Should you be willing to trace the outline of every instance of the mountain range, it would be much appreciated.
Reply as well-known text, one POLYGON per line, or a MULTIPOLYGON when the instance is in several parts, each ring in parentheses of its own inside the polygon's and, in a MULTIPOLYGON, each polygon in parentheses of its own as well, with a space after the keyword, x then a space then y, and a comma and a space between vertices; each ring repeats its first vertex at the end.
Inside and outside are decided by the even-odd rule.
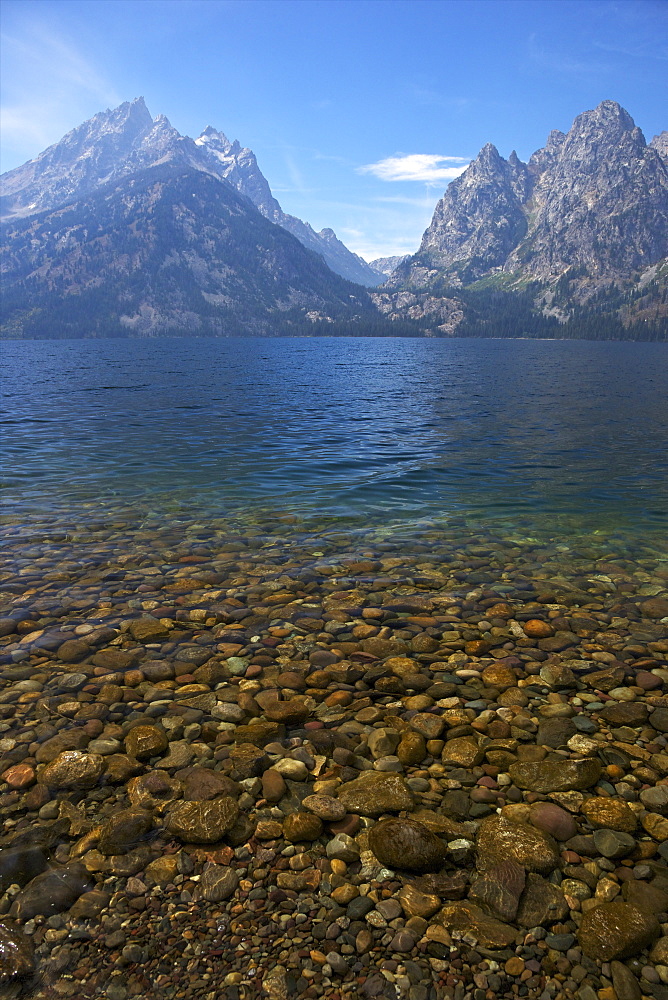
POLYGON ((663 339, 668 333, 668 132, 648 143, 627 112, 612 100, 578 116, 567 134, 553 130, 545 146, 524 163, 513 153, 505 160, 490 143, 445 190, 415 256, 366 262, 345 247, 330 228, 317 233, 309 224, 283 212, 251 152, 209 125, 196 140, 180 135, 163 115, 153 119, 141 98, 94 116, 34 159, 2 176, 0 205, 3 219, 2 264, 4 295, 3 337, 41 337, 347 333, 352 335, 401 334, 436 336, 582 336, 663 339))

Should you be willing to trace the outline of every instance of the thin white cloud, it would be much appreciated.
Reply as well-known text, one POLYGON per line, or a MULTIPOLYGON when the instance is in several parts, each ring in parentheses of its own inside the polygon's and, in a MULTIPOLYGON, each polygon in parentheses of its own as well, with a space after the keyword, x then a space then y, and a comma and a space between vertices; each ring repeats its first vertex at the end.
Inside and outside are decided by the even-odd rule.
POLYGON ((467 159, 462 157, 444 156, 436 154, 410 154, 391 156, 374 163, 361 166, 357 168, 357 172, 370 174, 384 181, 414 181, 430 183, 456 178, 465 170, 468 163, 467 159))
POLYGON ((47 145, 60 139, 64 133, 92 114, 108 106, 117 106, 123 98, 73 41, 64 37, 45 22, 33 17, 2 36, 6 81, 4 88, 5 99, 1 110, 3 141, 12 158, 34 155, 47 145))

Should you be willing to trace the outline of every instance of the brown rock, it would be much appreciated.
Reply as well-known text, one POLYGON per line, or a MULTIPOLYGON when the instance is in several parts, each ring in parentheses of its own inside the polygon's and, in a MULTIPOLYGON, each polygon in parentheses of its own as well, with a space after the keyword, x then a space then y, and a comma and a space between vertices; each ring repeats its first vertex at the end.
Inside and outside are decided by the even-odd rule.
POLYGON ((426 809, 421 809, 414 812, 411 816, 412 819, 420 823, 432 832, 445 837, 449 840, 465 838, 471 836, 471 824, 466 824, 460 823, 445 814, 426 809))
POLYGON ((123 672, 132 668, 136 663, 138 659, 138 653, 134 650, 129 651, 123 650, 113 647, 101 650, 94 654, 91 661, 95 666, 105 669, 109 672, 123 672))
POLYGON ((523 623, 522 626, 525 635, 531 638, 543 639, 553 636, 555 632, 554 628, 547 623, 539 619, 532 619, 523 623))
POLYGON ((129 731, 125 738, 125 747, 128 754, 138 760, 146 760, 161 755, 168 747, 169 743, 166 733, 157 727, 148 725, 138 725, 129 731))
POLYGON ((277 770, 270 768, 262 773, 262 793, 267 802, 277 802, 287 794, 288 789, 284 778, 277 770))
POLYGON ((38 764, 52 761, 61 753, 68 750, 84 750, 90 741, 90 736, 82 729, 70 729, 55 736, 47 740, 38 747, 35 754, 35 759, 38 764))
POLYGON ((527 877, 527 884, 521 899, 517 915, 517 922, 524 927, 536 927, 567 919, 569 912, 569 908, 563 893, 560 888, 537 874, 531 873, 527 877))
POLYGON ((122 810, 111 817, 104 825, 101 830, 97 849, 103 854, 108 855, 124 854, 136 845, 152 827, 152 819, 150 813, 141 809, 122 810))
POLYGON ((381 821, 371 828, 369 835, 369 846, 380 863, 390 868, 421 873, 439 871, 444 865, 446 858, 446 845, 440 838, 420 823, 410 819, 391 818, 381 821))
POLYGON ((185 773, 179 772, 179 776, 184 786, 183 799, 190 801, 206 801, 222 796, 230 796, 235 797, 239 795, 240 789, 236 782, 228 776, 217 771, 201 767, 193 767, 185 773))
POLYGON ((104 769, 104 759, 101 755, 72 750, 61 753, 52 761, 43 768, 40 774, 40 782, 51 788, 62 789, 87 789, 95 787, 100 780, 104 769))
POLYGON ((577 825, 573 816, 559 806, 549 802, 536 802, 530 805, 529 820, 531 824, 547 833, 559 841, 568 840, 577 834, 577 825))
POLYGON ((402 640, 381 639, 374 637, 363 640, 360 645, 363 651, 379 658, 384 659, 388 657, 401 655, 407 651, 407 644, 402 640))
POLYGON ((173 805, 166 818, 166 827, 168 831, 187 843, 216 843, 232 828, 239 814, 239 810, 236 800, 230 797, 223 797, 204 802, 178 802, 173 805))
POLYGON ((577 733, 577 729, 572 719, 556 717, 542 720, 539 725, 536 737, 536 744, 543 746, 547 746, 553 748, 565 747, 569 739, 577 733))
POLYGON ((397 896, 406 917, 418 916, 424 919, 428 919, 436 913, 441 907, 441 901, 439 896, 435 894, 430 894, 421 892, 412 885, 406 885, 400 891, 397 896))
POLYGON ((133 777, 141 773, 144 769, 144 765, 135 759, 125 754, 112 754, 105 757, 105 771, 104 778, 106 783, 113 784, 125 783, 133 777))
POLYGON ((607 692, 616 687, 620 686, 623 682, 625 674, 624 668, 620 666, 613 666, 585 675, 583 679, 588 686, 601 691, 607 692))
POLYGON ((434 714, 425 712, 426 713, 418 713, 412 718, 410 723, 413 730, 426 739, 424 740, 438 739, 445 728, 445 722, 442 717, 434 714))
POLYGON ((178 871, 178 859, 176 855, 166 855, 153 861, 146 867, 145 876, 149 882, 159 885, 163 885, 172 882, 178 871))
POLYGON ((160 642, 164 641, 169 635, 169 629, 155 618, 149 617, 132 620, 127 628, 127 632, 135 641, 145 644, 160 642))
POLYGON ((35 771, 29 764, 22 763, 14 765, 6 770, 0 777, 12 789, 21 789, 26 788, 33 784, 36 780, 35 771))
POLYGON ((549 760, 522 762, 509 766, 509 774, 512 781, 518 788, 543 793, 586 789, 597 782, 603 768, 597 758, 585 758, 583 759, 566 759, 562 761, 549 760))
POLYGON ((653 884, 631 879, 624 882, 622 886, 622 895, 623 899, 641 910, 654 914, 668 911, 668 884, 664 883, 665 889, 653 884))
POLYGON ((601 710, 600 715, 605 721, 615 726, 621 726, 640 727, 647 721, 649 712, 645 704, 638 702, 608 702, 605 707, 601 710))
POLYGON ((321 820, 318 816, 311 813, 306 813, 299 812, 290 814, 283 820, 283 834, 288 841, 295 843, 302 841, 313 841, 319 838, 323 831, 323 825, 321 820))
POLYGON ((127 789, 128 796, 133 806, 140 807, 161 813, 175 800, 181 798, 183 791, 183 783, 161 770, 157 770, 134 778, 128 782, 127 789))
POLYGON ((310 710, 306 704, 301 700, 295 698, 289 701, 274 701, 264 708, 264 713, 268 720, 287 725, 298 725, 306 721, 310 714, 310 710))
POLYGON ((395 754, 403 765, 408 766, 415 765, 421 763, 427 755, 426 741, 423 736, 416 732, 405 732, 401 737, 400 741, 396 749, 395 754))
POLYGON ((338 822, 344 819, 346 812, 344 805, 341 801, 331 796, 320 794, 306 796, 302 801, 302 805, 321 819, 326 822, 338 822))
POLYGON ((82 893, 93 888, 84 867, 77 863, 45 871, 36 877, 16 896, 9 914, 22 922, 40 914, 46 917, 68 910, 82 893))
POLYGON ((239 884, 239 874, 235 869, 225 865, 212 864, 205 869, 201 877, 198 888, 205 900, 213 902, 225 901, 234 894, 239 884))
POLYGON ((395 656, 387 659, 384 665, 396 677, 401 678, 417 674, 420 670, 420 663, 414 659, 404 656, 395 656))
POLYGON ((12 980, 29 977, 34 971, 35 967, 32 942, 28 936, 24 935, 20 927, 7 917, 1 917, 0 922, 0 983, 9 984, 12 980))
POLYGON ((459 767, 470 768, 475 767, 481 764, 485 755, 485 750, 479 747, 475 738, 469 737, 461 737, 453 739, 447 741, 442 752, 442 759, 444 763, 455 765, 459 767))
POLYGON ((485 685, 489 687, 497 688, 503 690, 517 685, 517 674, 513 668, 507 665, 499 663, 495 663, 485 668, 482 673, 482 678, 485 685))
POLYGON ((500 815, 493 815, 484 818, 478 830, 477 843, 477 867, 484 872, 502 861, 511 860, 531 871, 547 875, 559 865, 559 849, 555 840, 547 834, 527 823, 511 821, 500 815))
POLYGON ((278 723, 259 719, 248 725, 237 725, 233 733, 235 743, 249 743, 259 747, 263 747, 274 740, 280 738, 281 731, 284 731, 278 723))
POLYGON ((638 980, 631 970, 621 962, 613 961, 611 964, 611 971, 615 1000, 641 1000, 642 994, 638 980))
MULTIPOLYGON (((575 687, 577 682, 574 673, 569 667, 562 663, 547 662, 540 668, 540 678, 548 685, 556 690, 563 690, 575 687)), ((558 640, 556 636, 552 639, 543 640, 538 644, 542 646, 546 643, 554 643, 558 640)))
POLYGON ((79 662, 88 656, 91 652, 90 646, 84 641, 77 639, 70 639, 61 644, 55 655, 62 661, 68 663, 75 663, 79 662))
POLYGON ((460 870, 451 875, 430 873, 411 880, 411 884, 417 891, 429 895, 437 895, 440 899, 457 900, 464 897, 468 888, 468 877, 466 873, 460 870))
POLYGON ((578 941, 585 955, 590 958, 605 962, 614 959, 628 958, 650 946, 660 933, 660 926, 654 915, 649 914, 626 902, 616 900, 604 903, 584 913, 578 932, 578 941))
POLYGON ((235 780, 244 780, 248 778, 260 776, 269 766, 270 760, 264 750, 252 744, 246 743, 238 743, 231 748, 229 758, 234 768, 233 772, 235 780))
POLYGON ((606 828, 631 834, 636 830, 637 821, 634 813, 623 799, 608 797, 594 797, 585 801, 581 808, 581 812, 595 829, 606 828))
POLYGON ((662 816, 658 814, 648 812, 643 815, 641 819, 641 823, 644 830, 654 839, 662 843, 668 842, 668 818, 662 816))
POLYGON ((366 771, 358 778, 343 784, 338 791, 338 797, 348 812, 373 817, 392 812, 409 811, 413 808, 414 800, 409 788, 401 777, 397 774, 372 771, 366 771))
POLYGON ((450 931, 456 931, 472 938, 484 948, 495 949, 503 949, 514 943, 517 932, 515 928, 488 915, 479 907, 467 901, 448 903, 434 918, 435 922, 443 926, 450 931))
POLYGON ((505 860, 487 869, 484 875, 474 882, 469 893, 469 899, 482 905, 495 916, 504 921, 508 922, 514 920, 519 906, 519 900, 525 885, 526 877, 524 867, 511 860, 505 860))
POLYGON ((640 610, 643 617, 654 619, 660 619, 668 617, 668 598, 664 597, 653 597, 643 601, 640 605, 640 610))
POLYGON ((668 707, 659 707, 653 711, 649 718, 649 723, 656 731, 663 733, 668 733, 668 707))

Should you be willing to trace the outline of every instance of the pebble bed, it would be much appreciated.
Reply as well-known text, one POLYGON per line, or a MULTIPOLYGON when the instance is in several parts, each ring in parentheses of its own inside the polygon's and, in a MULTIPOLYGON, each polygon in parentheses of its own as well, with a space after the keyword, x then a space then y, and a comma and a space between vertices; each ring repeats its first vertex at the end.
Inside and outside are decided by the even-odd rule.
POLYGON ((482 528, 463 519, 354 530, 276 517, 243 523, 224 518, 140 515, 119 505, 98 518, 90 507, 71 518, 4 520, 6 558, 0 587, 0 997, 187 1000, 285 1000, 299 997, 332 1000, 489 1000, 499 997, 551 1000, 668 1000, 668 542, 610 531, 565 534, 482 528))

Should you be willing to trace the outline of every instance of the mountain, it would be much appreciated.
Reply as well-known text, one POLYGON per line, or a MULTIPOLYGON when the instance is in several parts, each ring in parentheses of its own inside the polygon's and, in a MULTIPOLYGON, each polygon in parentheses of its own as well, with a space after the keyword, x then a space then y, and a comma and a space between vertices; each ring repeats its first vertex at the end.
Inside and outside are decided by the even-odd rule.
POLYGON ((346 249, 330 229, 319 232, 282 211, 251 152, 209 126, 196 140, 180 135, 163 115, 153 119, 141 98, 93 117, 35 158, 2 176, 2 210, 5 220, 1 253, 4 316, 2 337, 39 337, 323 334, 668 339, 668 133, 662 132, 648 144, 628 113, 611 100, 577 117, 568 132, 551 131, 545 146, 523 163, 514 152, 506 159, 489 143, 441 197, 415 256, 381 259, 369 265, 346 249), (369 290, 341 276, 362 273, 369 290))
POLYGON ((305 246, 322 255, 331 269, 351 281, 368 286, 376 286, 384 277, 359 256, 351 252, 336 236, 332 229, 326 228, 317 233, 310 225, 291 215, 284 213, 279 203, 273 196, 266 180, 259 169, 255 155, 250 149, 241 147, 238 141, 230 142, 224 134, 208 126, 195 141, 196 147, 209 157, 209 162, 224 178, 252 201, 264 216, 293 234, 305 246))
POLYGON ((347 249, 330 228, 316 233, 309 224, 283 212, 259 168, 254 153, 208 126, 197 140, 181 136, 164 115, 152 118, 142 97, 112 110, 100 113, 73 130, 34 159, 3 175, 0 214, 5 219, 14 219, 59 206, 67 201, 88 195, 102 185, 148 167, 168 162, 180 164, 225 180, 253 202, 265 217, 293 234, 303 245, 321 255, 335 273, 363 285, 376 286, 380 276, 361 258, 347 249))
POLYGON ((391 276, 398 266, 409 258, 409 255, 398 255, 381 258, 378 258, 370 262, 369 265, 376 273, 376 274, 386 278, 391 276))
MULTIPOLYGON (((115 177, 57 208, 19 217, 5 227, 2 251, 3 295, 3 323, 0 331, 4 337, 53 338, 116 336, 205 335, 209 336, 303 334, 340 330, 340 324, 373 324, 377 316, 366 291, 333 273, 322 260, 282 228, 268 221, 247 198, 219 178, 168 156, 163 162, 115 177)), ((86 170, 72 171, 82 186, 90 181, 86 170)))
POLYGON ((647 143, 629 114, 614 101, 603 101, 595 110, 578 115, 567 135, 553 130, 545 146, 524 163, 513 152, 506 161, 492 144, 487 144, 463 174, 452 182, 439 202, 417 253, 399 266, 373 298, 384 315, 419 319, 445 334, 492 330, 500 309, 490 309, 491 301, 517 304, 526 324, 531 313, 542 333, 545 319, 565 326, 596 318, 626 327, 641 324, 664 333, 668 319, 668 166, 666 162, 667 132, 647 143))

